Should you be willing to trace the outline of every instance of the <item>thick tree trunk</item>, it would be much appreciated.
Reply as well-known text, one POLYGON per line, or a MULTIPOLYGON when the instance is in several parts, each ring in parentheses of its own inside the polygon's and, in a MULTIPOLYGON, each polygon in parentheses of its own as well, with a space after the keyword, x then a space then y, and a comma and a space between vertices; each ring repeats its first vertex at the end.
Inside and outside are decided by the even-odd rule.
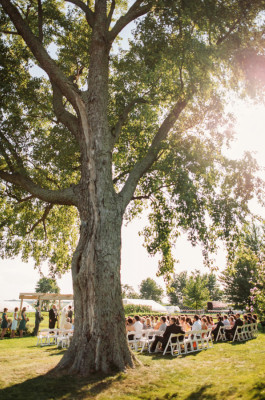
POLYGON ((80 239, 72 263, 75 317, 74 324, 74 336, 70 347, 57 367, 65 369, 70 373, 89 374, 97 371, 107 373, 115 371, 121 371, 133 366, 133 359, 127 343, 125 327, 125 320, 121 294, 120 273, 121 231, 122 219, 125 206, 114 191, 112 179, 111 135, 108 123, 108 58, 110 45, 106 40, 107 31, 106 2, 97 2, 90 52, 90 60, 87 95, 82 98, 77 96, 76 101, 79 112, 80 129, 81 171, 81 180, 79 188, 78 200, 81 222, 80 239))
POLYGON ((121 371, 133 366, 132 356, 127 344, 125 328, 124 313, 121 296, 120 273, 121 230, 122 216, 117 207, 112 204, 110 208, 98 209, 97 224, 82 221, 79 243, 73 259, 72 272, 73 272, 74 304, 75 315, 74 324, 74 336, 70 347, 58 365, 59 369, 65 369, 71 373, 88 374, 98 371, 106 373, 117 371, 121 371))

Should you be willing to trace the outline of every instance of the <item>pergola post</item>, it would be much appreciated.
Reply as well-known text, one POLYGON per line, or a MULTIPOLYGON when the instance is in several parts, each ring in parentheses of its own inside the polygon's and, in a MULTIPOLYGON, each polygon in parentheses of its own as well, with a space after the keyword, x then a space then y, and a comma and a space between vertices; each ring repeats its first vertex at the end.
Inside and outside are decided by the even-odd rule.
POLYGON ((60 326, 60 315, 61 305, 61 301, 59 298, 59 307, 58 314, 57 327, 59 330, 60 326))

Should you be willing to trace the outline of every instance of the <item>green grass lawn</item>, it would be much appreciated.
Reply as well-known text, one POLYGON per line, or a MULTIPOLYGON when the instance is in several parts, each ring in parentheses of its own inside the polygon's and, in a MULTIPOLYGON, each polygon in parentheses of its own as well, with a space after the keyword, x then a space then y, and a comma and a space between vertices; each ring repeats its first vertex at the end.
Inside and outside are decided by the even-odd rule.
POLYGON ((98 399, 102 400, 115 399, 183 400, 192 400, 196 399, 217 400, 232 399, 265 400, 265 334, 261 332, 257 338, 246 342, 234 344, 230 342, 214 344, 214 348, 185 356, 175 357, 153 354, 137 355, 143 365, 125 373, 117 374, 110 377, 95 376, 90 379, 82 379, 72 376, 56 377, 48 373, 57 364, 65 350, 58 350, 55 346, 36 348, 36 337, 27 337, 20 339, 5 339, 0 342, 0 399, 7 400, 43 400, 54 399, 58 400, 69 399, 98 399))

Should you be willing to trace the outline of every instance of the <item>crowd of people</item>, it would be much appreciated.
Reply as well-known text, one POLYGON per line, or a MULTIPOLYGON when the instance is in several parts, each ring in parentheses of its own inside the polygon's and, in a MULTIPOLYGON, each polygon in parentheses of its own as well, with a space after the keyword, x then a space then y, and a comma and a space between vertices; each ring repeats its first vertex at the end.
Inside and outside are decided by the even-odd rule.
POLYGON ((200 316, 195 314, 192 318, 187 315, 182 315, 177 317, 163 316, 159 317, 149 316, 139 317, 138 315, 126 318, 126 330, 128 334, 128 339, 131 340, 135 337, 137 339, 141 337, 143 331, 150 329, 157 330, 157 334, 153 343, 152 344, 150 351, 154 352, 159 342, 161 345, 162 349, 164 349, 172 332, 176 334, 180 333, 184 335, 189 332, 203 330, 211 329, 212 333, 213 339, 216 340, 220 326, 226 326, 225 333, 228 340, 232 340, 236 330, 237 326, 242 326, 245 324, 257 323, 257 315, 249 313, 243 315, 242 320, 239 313, 233 315, 225 315, 217 314, 216 317, 217 322, 214 322, 213 317, 208 315, 204 315, 200 316), (135 333, 130 335, 130 331, 135 333))
MULTIPOLYGON (((14 338, 16 333, 17 329, 19 330, 19 337, 23 337, 23 334, 26 329, 26 324, 29 320, 26 313, 26 307, 23 307, 20 313, 18 307, 15 307, 12 318, 8 318, 8 308, 4 308, 2 316, 0 320, 1 324, 1 335, 0 339, 3 339, 9 328, 10 330, 10 338, 14 338)), ((72 306, 70 304, 66 310, 66 308, 62 309, 61 313, 60 324, 60 328, 68 330, 70 329, 74 330, 74 323, 72 306)), ((54 329, 55 325, 59 318, 59 313, 55 304, 54 303, 49 311, 49 329, 54 329)), ((33 334, 33 336, 37 336, 38 334, 40 324, 43 318, 40 307, 37 305, 35 313, 35 324, 33 334)))

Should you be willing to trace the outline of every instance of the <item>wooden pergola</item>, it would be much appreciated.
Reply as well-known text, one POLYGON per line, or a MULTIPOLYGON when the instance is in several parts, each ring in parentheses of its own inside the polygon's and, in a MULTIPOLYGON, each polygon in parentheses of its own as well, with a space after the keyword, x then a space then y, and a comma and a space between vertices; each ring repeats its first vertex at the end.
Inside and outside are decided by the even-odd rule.
MULTIPOLYGON (((21 299, 20 306, 20 311, 22 310, 23 300, 37 300, 39 301, 39 305, 41 308, 41 304, 43 300, 54 301, 59 301, 59 311, 61 307, 61 301, 64 300, 73 300, 73 294, 69 294, 51 293, 20 293, 19 296, 20 301, 21 299)), ((59 319, 58 321, 58 328, 59 326, 59 319)))

